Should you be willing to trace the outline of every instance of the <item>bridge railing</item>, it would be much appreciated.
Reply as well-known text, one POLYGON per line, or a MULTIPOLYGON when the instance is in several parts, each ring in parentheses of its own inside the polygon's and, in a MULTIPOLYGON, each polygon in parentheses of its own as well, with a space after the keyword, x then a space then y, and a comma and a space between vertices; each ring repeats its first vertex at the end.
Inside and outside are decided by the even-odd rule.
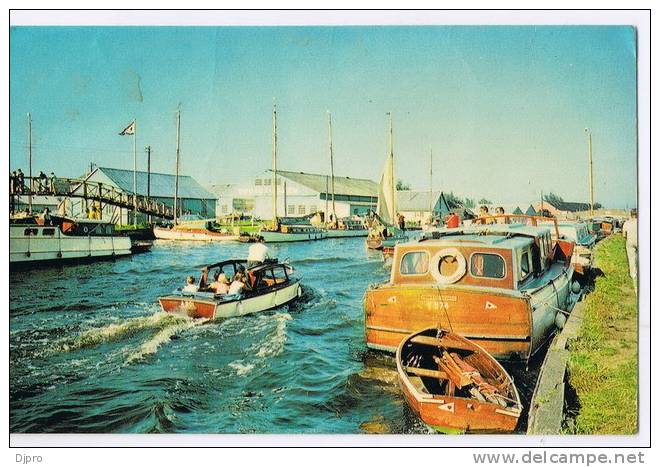
POLYGON ((152 198, 142 195, 138 195, 118 189, 111 185, 80 179, 56 177, 29 177, 17 178, 11 177, 10 182, 10 196, 27 195, 45 195, 67 197, 75 197, 117 206, 128 209, 136 209, 141 213, 169 219, 173 218, 173 208, 164 203, 157 201, 152 198))

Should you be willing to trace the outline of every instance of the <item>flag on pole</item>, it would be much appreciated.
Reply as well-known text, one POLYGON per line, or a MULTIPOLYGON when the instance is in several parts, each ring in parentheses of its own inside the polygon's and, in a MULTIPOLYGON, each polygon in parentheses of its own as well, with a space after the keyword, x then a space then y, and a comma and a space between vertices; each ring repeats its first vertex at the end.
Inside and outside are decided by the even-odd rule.
POLYGON ((135 120, 134 120, 120 133, 118 134, 121 135, 134 135, 135 133, 135 120))

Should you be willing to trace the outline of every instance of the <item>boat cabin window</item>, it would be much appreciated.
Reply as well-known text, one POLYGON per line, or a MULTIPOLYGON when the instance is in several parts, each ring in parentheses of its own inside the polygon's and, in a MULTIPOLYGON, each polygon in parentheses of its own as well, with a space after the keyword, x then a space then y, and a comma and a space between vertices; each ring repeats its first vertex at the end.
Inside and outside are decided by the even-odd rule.
POLYGON ((38 234, 38 229, 34 228, 26 228, 24 231, 24 235, 27 236, 37 236, 38 234))
POLYGON ((470 272, 472 276, 499 279, 504 278, 506 273, 505 262, 503 258, 497 254, 479 253, 474 253, 471 258, 470 264, 471 262, 470 272))
POLYGON ((42 230, 42 234, 45 236, 53 236, 55 232, 55 229, 53 228, 45 228, 42 230))
POLYGON ((427 252, 409 252, 404 254, 401 260, 400 267, 400 273, 403 275, 407 275, 424 274, 428 272, 429 266, 429 256, 427 252))
POLYGON ((520 257, 520 267, 519 276, 521 282, 527 277, 528 277, 532 269, 530 263, 530 255, 529 250, 525 250, 520 257))

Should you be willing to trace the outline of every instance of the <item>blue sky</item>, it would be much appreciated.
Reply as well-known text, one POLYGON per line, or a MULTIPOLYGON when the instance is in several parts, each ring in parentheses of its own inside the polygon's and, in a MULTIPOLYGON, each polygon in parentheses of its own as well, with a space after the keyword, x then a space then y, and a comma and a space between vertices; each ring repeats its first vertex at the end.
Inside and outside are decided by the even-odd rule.
POLYGON ((111 27, 14 27, 10 34, 10 168, 27 167, 26 113, 32 112, 34 169, 73 177, 82 174, 91 161, 99 165, 133 169, 132 138, 117 135, 135 116, 138 122, 139 168, 146 169, 145 145, 152 145, 152 170, 173 173, 175 149, 175 110, 182 109, 182 170, 204 184, 243 181, 270 167, 272 103, 278 102, 279 167, 290 170, 328 173, 327 110, 332 111, 336 174, 378 180, 387 151, 387 112, 393 113, 397 176, 418 189, 428 189, 429 150, 434 150, 434 188, 503 203, 536 201, 541 190, 556 192, 568 200, 588 201, 587 142, 583 129, 588 126, 593 132, 595 200, 612 207, 633 206, 636 198, 636 50, 634 29, 627 27, 378 27, 111 27))

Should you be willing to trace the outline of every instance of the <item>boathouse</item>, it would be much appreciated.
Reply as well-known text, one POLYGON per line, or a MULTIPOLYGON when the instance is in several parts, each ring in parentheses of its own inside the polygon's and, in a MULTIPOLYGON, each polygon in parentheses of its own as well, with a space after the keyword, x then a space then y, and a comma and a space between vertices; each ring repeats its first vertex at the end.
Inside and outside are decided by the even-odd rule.
MULTIPOLYGON (((217 197, 204 188, 193 177, 180 175, 178 192, 179 200, 178 204, 180 214, 194 214, 207 218, 214 218, 216 214, 216 207, 217 197)), ((175 175, 159 173, 138 171, 136 173, 138 195, 148 195, 155 200, 171 207, 174 205, 175 175)), ((133 194, 133 171, 106 167, 97 167, 83 178, 90 182, 95 182, 110 186, 129 194, 133 194)), ((125 224, 133 222, 133 216, 131 210, 115 208, 111 205, 102 206, 103 219, 114 220, 118 223, 125 224)), ((82 215, 85 211, 85 201, 77 198, 71 198, 71 215, 82 215)), ((137 223, 146 221, 146 215, 138 214, 137 223)))
MULTIPOLYGON (((278 217, 302 217, 319 212, 332 213, 332 178, 328 175, 278 170, 277 191, 278 217)), ((272 171, 268 170, 254 177, 250 182, 234 184, 219 184, 208 187, 218 199, 216 210, 219 216, 234 214, 253 216, 260 219, 270 219, 272 215, 272 171)), ((334 176, 335 192, 335 209, 338 217, 347 217, 355 214, 360 215, 376 208, 378 196, 378 184, 372 180, 349 177, 334 176)))
POLYGON ((444 194, 440 191, 436 192, 424 191, 400 190, 397 193, 397 211, 403 215, 407 222, 412 222, 425 223, 431 216, 431 209, 433 217, 445 217, 451 210, 445 198, 444 194))

